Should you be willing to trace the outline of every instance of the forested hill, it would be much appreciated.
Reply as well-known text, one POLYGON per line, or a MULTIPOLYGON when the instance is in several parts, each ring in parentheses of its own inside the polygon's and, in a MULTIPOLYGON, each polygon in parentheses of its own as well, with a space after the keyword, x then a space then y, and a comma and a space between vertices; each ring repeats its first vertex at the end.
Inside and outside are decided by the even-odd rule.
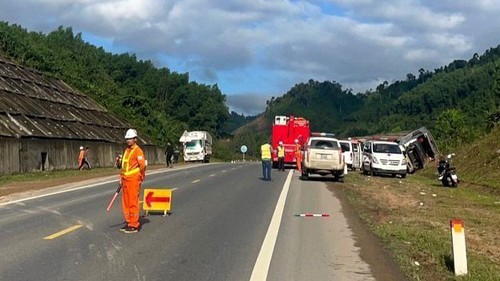
POLYGON ((390 83, 384 82, 375 88, 364 93, 353 94, 350 89, 343 89, 339 83, 327 81, 321 82, 310 80, 306 83, 297 84, 283 96, 269 100, 266 110, 258 119, 238 130, 239 137, 245 139, 248 131, 259 131, 265 136, 269 136, 271 124, 275 115, 292 115, 304 117, 310 120, 313 131, 322 131, 333 132, 340 136, 357 136, 410 130, 425 126, 433 132, 444 149, 451 148, 480 136, 497 124, 500 114, 500 46, 488 50, 482 55, 474 54, 470 60, 456 60, 447 65, 433 71, 420 69, 417 75, 407 74, 405 80, 390 83))
POLYGON ((30 67, 60 79, 94 99, 113 113, 127 121, 152 138, 156 144, 161 145, 168 141, 176 142, 185 129, 207 130, 217 136, 223 133, 224 122, 230 117, 225 101, 225 97, 216 85, 205 85, 189 81, 188 73, 175 73, 166 68, 157 68, 149 61, 138 60, 135 55, 127 54, 115 55, 83 41, 80 34, 74 34, 71 28, 60 28, 48 34, 30 32, 17 25, 10 25, 5 22, 0 22, 0 54, 24 66, 30 67))

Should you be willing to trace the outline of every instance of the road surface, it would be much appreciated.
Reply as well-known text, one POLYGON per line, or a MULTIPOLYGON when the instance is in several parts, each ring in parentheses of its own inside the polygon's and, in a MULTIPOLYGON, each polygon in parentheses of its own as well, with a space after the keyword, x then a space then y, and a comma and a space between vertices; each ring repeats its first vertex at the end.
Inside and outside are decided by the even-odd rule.
POLYGON ((142 228, 139 233, 127 234, 118 231, 123 225, 120 196, 109 213, 105 209, 117 186, 116 177, 103 179, 93 184, 82 185, 78 183, 62 188, 50 189, 33 194, 12 196, 0 203, 0 246, 2 250, 0 257, 0 280, 305 280, 401 280, 402 276, 397 268, 379 260, 391 260, 385 252, 369 241, 358 241, 365 236, 354 233, 340 201, 331 190, 337 183, 320 180, 300 181, 297 174, 292 171, 273 171, 273 181, 262 181, 261 164, 248 162, 193 165, 155 171, 148 174, 142 188, 174 188, 172 199, 172 214, 166 217, 154 214, 141 218, 142 228), (362 258, 364 245, 370 249, 368 254, 377 258, 362 258), (296 215, 308 213, 324 214, 320 217, 301 217, 296 215))

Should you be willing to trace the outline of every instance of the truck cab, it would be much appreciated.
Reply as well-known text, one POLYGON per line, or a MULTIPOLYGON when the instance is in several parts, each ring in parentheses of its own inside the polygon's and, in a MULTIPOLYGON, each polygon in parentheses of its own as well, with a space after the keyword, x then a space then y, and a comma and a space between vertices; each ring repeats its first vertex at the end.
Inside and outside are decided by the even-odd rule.
POLYGON ((207 132, 203 131, 190 131, 192 132, 185 131, 179 140, 183 145, 183 157, 185 162, 195 162, 199 161, 204 163, 208 163, 212 154, 212 139, 211 135, 207 132))

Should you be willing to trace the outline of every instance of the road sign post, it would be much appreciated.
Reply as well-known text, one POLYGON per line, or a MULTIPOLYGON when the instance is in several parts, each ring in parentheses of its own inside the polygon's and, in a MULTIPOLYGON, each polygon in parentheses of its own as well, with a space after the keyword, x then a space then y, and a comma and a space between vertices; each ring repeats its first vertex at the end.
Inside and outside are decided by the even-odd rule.
POLYGON ((452 245, 453 258, 455 275, 465 275, 468 273, 467 264, 466 251, 465 234, 464 221, 456 219, 452 219, 450 222, 452 245))
POLYGON ((147 216, 150 211, 162 211, 164 216, 170 213, 171 208, 172 196, 172 189, 144 189, 143 202, 143 209, 147 216))
POLYGON ((248 149, 246 145, 242 145, 240 148, 241 154, 242 152, 242 158, 244 162, 245 160, 245 153, 246 153, 248 149))

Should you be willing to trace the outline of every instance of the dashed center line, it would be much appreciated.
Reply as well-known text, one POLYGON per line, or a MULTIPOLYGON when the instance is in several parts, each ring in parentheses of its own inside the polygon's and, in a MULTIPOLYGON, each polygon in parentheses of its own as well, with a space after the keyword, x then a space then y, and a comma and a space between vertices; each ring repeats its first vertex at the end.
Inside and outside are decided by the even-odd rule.
POLYGON ((200 182, 200 180, 198 179, 191 182, 194 183, 200 182))
POLYGON ((45 240, 50 240, 56 238, 73 231, 83 226, 84 225, 78 224, 58 232, 43 238, 45 240))
POLYGON ((227 172, 227 170, 222 170, 222 174, 223 173, 227 172))
POLYGON ((217 174, 213 174, 209 175, 209 177, 212 177, 216 175, 217 174))

